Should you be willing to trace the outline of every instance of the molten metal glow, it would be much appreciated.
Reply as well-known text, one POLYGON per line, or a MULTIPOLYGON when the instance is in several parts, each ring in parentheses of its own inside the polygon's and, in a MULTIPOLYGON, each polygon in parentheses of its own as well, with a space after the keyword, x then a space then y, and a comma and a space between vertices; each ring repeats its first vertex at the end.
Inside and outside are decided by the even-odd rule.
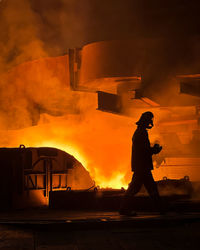
POLYGON ((88 164, 86 159, 80 151, 75 145, 65 145, 57 142, 51 141, 42 141, 44 142, 37 144, 39 145, 34 145, 37 147, 53 147, 64 151, 73 156, 88 170, 87 166, 88 164))
POLYGON ((97 185, 98 185, 103 188, 112 188, 116 189, 127 188, 128 186, 128 185, 124 180, 124 173, 116 173, 111 177, 113 178, 107 179, 103 178, 103 177, 98 179, 97 185))
MULTIPOLYGON (((127 188, 128 184, 124 181, 124 173, 114 173, 112 177, 108 179, 98 173, 98 168, 95 168, 96 177, 95 175, 95 177, 96 185, 101 187, 102 188, 114 188, 116 189, 127 188)), ((34 146, 39 147, 52 147, 60 149, 72 155, 80 162, 81 162, 84 167, 89 171, 88 166, 88 162, 87 160, 80 151, 75 145, 69 145, 61 144, 57 142, 51 141, 43 141, 43 142, 37 145, 34 146)))

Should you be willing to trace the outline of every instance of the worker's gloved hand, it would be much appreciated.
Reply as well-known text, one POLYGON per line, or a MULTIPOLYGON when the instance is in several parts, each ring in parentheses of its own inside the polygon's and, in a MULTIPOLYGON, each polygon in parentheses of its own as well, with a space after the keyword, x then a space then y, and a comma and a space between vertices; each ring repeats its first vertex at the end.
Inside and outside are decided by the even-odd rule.
POLYGON ((161 146, 158 144, 154 144, 153 149, 152 147, 153 151, 153 154, 157 154, 162 150, 162 146, 161 146))

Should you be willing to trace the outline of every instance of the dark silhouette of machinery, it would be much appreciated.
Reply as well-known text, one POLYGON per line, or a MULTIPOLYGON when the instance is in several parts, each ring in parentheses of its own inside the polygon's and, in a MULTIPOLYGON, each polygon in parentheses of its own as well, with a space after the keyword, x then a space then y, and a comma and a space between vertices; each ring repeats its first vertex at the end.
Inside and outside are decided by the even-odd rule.
POLYGON ((32 206, 42 206, 48 204, 49 192, 52 191, 72 189, 86 189, 94 185, 94 183, 89 174, 78 160, 77 161, 74 157, 63 151, 55 148, 49 148, 45 147, 37 148, 25 148, 23 144, 18 148, 0 148, 0 163, 1 167, 0 184, 0 190, 1 208, 20 208, 32 206))

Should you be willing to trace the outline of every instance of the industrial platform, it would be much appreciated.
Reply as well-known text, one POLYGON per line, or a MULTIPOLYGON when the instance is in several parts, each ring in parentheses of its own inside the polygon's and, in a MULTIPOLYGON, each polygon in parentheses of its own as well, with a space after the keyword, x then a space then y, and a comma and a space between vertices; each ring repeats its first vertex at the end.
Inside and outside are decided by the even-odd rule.
POLYGON ((200 212, 168 212, 164 215, 160 215, 159 213, 155 212, 137 212, 137 216, 122 216, 116 211, 70 211, 54 209, 43 208, 41 209, 19 210, 18 211, 2 212, 0 214, 0 225, 11 225, 26 226, 30 228, 45 229, 52 230, 50 229, 56 227, 68 230, 77 229, 89 229, 93 228, 97 229, 101 229, 105 227, 125 227, 129 226, 134 227, 140 227, 165 226, 175 224, 177 225, 187 223, 200 222, 200 212))
POLYGON ((72 249, 81 250, 95 249, 102 250, 107 249, 112 250, 125 249, 145 249, 153 250, 169 249, 167 250, 178 249, 184 250, 187 249, 196 249, 200 235, 199 229, 200 223, 200 212, 191 213, 182 213, 170 212, 163 216, 156 213, 139 212, 135 217, 120 216, 117 211, 71 211, 43 208, 41 209, 22 210, 5 212, 0 212, 0 249, 14 250, 21 249, 39 250, 42 249, 59 250, 63 249, 72 250, 72 249))

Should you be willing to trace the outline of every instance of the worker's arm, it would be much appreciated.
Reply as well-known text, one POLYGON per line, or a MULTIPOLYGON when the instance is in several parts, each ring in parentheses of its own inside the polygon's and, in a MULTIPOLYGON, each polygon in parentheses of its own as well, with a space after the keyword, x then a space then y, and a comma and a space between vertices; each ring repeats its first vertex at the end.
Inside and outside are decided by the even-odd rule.
POLYGON ((144 145, 145 151, 149 152, 149 154, 154 155, 152 154, 157 154, 162 150, 162 146, 161 146, 158 144, 154 144, 153 148, 152 146, 151 148, 150 143, 148 136, 148 135, 147 131, 144 135, 143 140, 144 138, 144 145))

